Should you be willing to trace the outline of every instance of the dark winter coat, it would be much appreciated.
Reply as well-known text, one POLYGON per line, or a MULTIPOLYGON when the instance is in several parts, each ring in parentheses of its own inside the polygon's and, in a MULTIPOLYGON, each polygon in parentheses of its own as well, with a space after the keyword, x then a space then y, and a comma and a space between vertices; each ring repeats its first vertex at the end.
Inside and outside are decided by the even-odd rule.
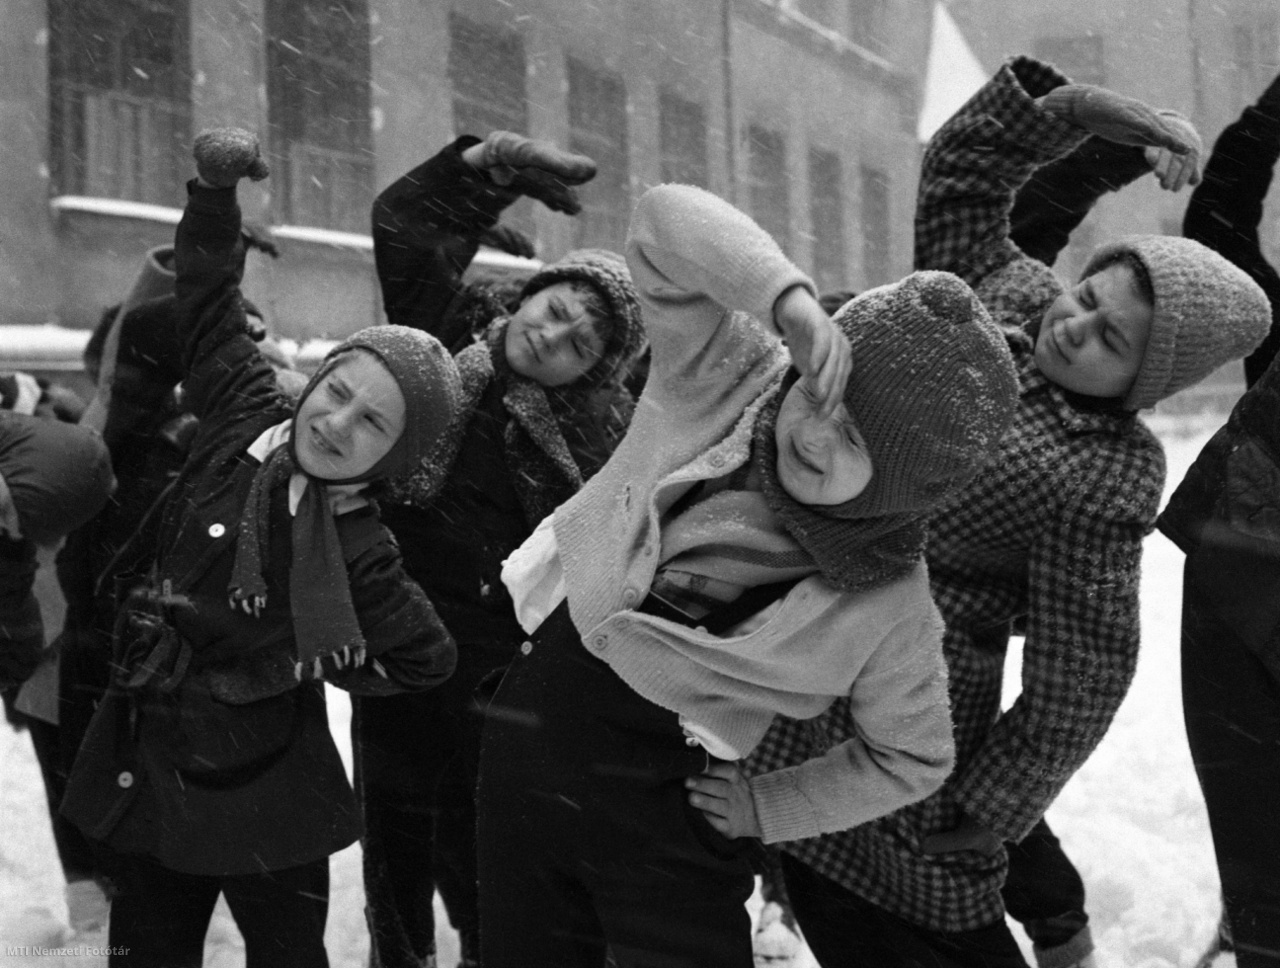
MULTIPOLYGON (((490 380, 478 388, 465 370, 463 376, 473 406, 452 466, 441 471, 442 485, 431 499, 384 503, 384 519, 404 549, 406 569, 427 591, 458 642, 522 639, 500 572, 501 563, 549 512, 572 495, 605 461, 625 432, 632 405, 628 392, 611 384, 584 392, 546 392, 553 422, 509 389, 505 360, 496 359, 490 380), (576 468, 564 464, 565 447, 576 468)), ((481 339, 492 322, 511 310, 502 287, 463 281, 463 275, 477 252, 482 234, 495 225, 502 211, 520 196, 460 160, 461 152, 479 139, 464 136, 396 181, 377 197, 372 217, 377 270, 389 322, 422 329, 438 337, 456 356, 481 339)))
MULTIPOLYGON (((99 709, 74 768, 63 810, 83 831, 122 852, 147 854, 172 869, 206 875, 244 874, 293 867, 328 855, 352 843, 360 831, 355 801, 328 729, 322 683, 294 679, 294 648, 287 565, 277 565, 268 577, 268 601, 258 617, 227 605, 238 520, 259 463, 245 451, 265 430, 291 417, 292 407, 277 391, 273 371, 247 334, 239 286, 245 257, 234 190, 204 190, 194 185, 176 240, 185 400, 201 422, 179 481, 164 508, 147 602, 135 601, 117 625, 116 654, 119 676, 99 709)), ((385 676, 367 664, 325 673, 332 683, 355 693, 378 694, 429 687, 450 674, 454 647, 427 598, 404 574, 395 544, 370 505, 336 518, 356 613, 371 655, 378 656, 385 676)), ((284 564, 291 559, 287 486, 273 492, 268 561, 284 564)))
POLYGON ((1272 308, 1271 334, 1244 365, 1250 388, 1235 406, 1226 424, 1210 439, 1172 496, 1157 524, 1187 555, 1186 579, 1214 604, 1219 617, 1263 662, 1280 683, 1280 368, 1273 362, 1280 347, 1280 277, 1261 252, 1258 231, 1275 164, 1280 157, 1280 84, 1273 84, 1266 97, 1222 131, 1184 219, 1184 234, 1220 252, 1256 280, 1266 293, 1272 308))

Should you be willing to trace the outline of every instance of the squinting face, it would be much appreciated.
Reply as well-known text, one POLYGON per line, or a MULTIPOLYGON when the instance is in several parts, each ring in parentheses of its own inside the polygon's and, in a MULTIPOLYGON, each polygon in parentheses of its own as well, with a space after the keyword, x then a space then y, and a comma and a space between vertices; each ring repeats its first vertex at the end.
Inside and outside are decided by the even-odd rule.
POLYGON ((299 464, 306 473, 324 480, 344 480, 360 476, 372 468, 390 451, 405 428, 406 404, 398 383, 378 358, 368 352, 354 351, 341 357, 300 404, 295 423, 295 450, 299 464))
POLYGON ((1088 277, 1056 299, 1044 316, 1035 346, 1035 362, 1045 376, 1062 387, 1081 394, 1103 398, 1123 397, 1130 390, 1145 355, 1153 317, 1153 309, 1139 291, 1130 266, 1116 263, 1088 277))
POLYGON ((827 506, 841 504, 859 495, 870 481, 873 469, 870 453, 862 436, 844 404, 840 404, 830 418, 819 417, 802 381, 798 381, 789 389, 780 407, 775 426, 777 453, 776 469, 781 485, 791 497, 802 504, 827 506))
POLYGON ((603 339, 595 332, 593 320, 586 310, 582 297, 570 283, 559 282, 537 291, 527 298, 513 316, 507 328, 504 347, 508 363, 514 371, 545 386, 561 386, 572 382, 584 375, 601 359, 605 348, 603 339))

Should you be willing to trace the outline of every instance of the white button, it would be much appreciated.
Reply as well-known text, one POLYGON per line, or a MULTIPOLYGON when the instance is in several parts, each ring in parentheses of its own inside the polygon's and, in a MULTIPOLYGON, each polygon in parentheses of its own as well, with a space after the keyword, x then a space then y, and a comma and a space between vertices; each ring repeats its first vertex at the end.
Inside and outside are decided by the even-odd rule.
POLYGON ((120 787, 124 789, 128 789, 133 785, 134 779, 133 774, 129 771, 123 771, 118 775, 117 782, 120 787))
POLYGON ((208 534, 215 539, 223 536, 226 530, 225 525, 221 523, 213 523, 208 529, 208 534))
POLYGON ((711 456, 711 464, 715 467, 720 467, 725 463, 725 459, 724 455, 720 453, 717 453, 711 456))
POLYGON ((639 595, 636 589, 629 587, 624 590, 622 598, 624 603, 629 606, 634 605, 638 599, 639 595))
POLYGON ((593 647, 598 651, 602 651, 607 647, 608 639, 607 635, 601 634, 594 637, 593 642, 593 647))
POLYGON ((698 739, 693 736, 688 736, 686 739, 686 745, 690 747, 695 747, 699 745, 698 739))
POLYGON ((526 641, 521 644, 520 650, 523 655, 529 655, 533 649, 533 645, 531 641, 526 641))

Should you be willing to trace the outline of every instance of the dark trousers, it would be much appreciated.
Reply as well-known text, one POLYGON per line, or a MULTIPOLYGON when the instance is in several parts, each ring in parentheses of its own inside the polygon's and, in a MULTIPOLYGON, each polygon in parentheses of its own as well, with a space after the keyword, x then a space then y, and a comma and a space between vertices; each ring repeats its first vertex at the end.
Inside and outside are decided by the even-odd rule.
POLYGON ((1089 922, 1084 910, 1085 892, 1083 880, 1043 818, 1019 844, 1008 843, 1009 867, 1002 893, 1007 912, 1023 926, 1031 940, 1041 949, 1058 947, 1071 941, 1089 922))
POLYGON ((112 903, 109 928, 110 966, 121 968, 200 968, 205 937, 219 894, 223 894, 245 942, 246 968, 327 968, 328 962, 323 942, 328 906, 329 882, 328 858, 285 870, 238 876, 204 876, 179 873, 143 857, 121 858, 118 892, 112 903))
POLYGON ((451 678, 430 692, 353 699, 352 732, 357 791, 366 828, 362 841, 364 876, 373 968, 417 968, 434 949, 435 927, 433 896, 439 890, 452 925, 459 934, 464 958, 478 959, 479 924, 475 832, 475 792, 482 721, 474 694, 479 683, 511 660, 513 644, 505 643, 459 643, 459 663, 451 678))
POLYGON ((975 930, 951 933, 935 931, 912 924, 873 905, 791 856, 782 854, 781 864, 796 918, 810 948, 822 968, 1021 968, 1028 965, 1005 922, 975 930))
POLYGON ((1206 803, 1223 890, 1225 907, 1240 968, 1273 968, 1280 965, 1280 786, 1280 684, 1214 611, 1214 603, 1190 582, 1184 581, 1182 624, 1182 687, 1187 736, 1199 781, 1206 803))
POLYGON ((747 855, 755 841, 728 841, 687 803, 684 779, 703 771, 711 761, 701 747, 688 747, 675 715, 643 699, 583 646, 563 604, 522 647, 488 708, 483 740, 478 801, 482 964, 487 968, 602 967, 607 947, 620 968, 751 968, 750 922, 744 906, 754 887, 747 855))

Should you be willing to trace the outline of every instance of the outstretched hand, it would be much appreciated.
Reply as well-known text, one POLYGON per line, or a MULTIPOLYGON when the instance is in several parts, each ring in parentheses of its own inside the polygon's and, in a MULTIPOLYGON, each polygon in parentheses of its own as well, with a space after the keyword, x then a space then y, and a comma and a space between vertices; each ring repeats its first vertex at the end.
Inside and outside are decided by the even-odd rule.
POLYGON ((1201 160, 1203 156, 1203 143, 1199 134, 1189 120, 1172 111, 1163 110, 1158 112, 1163 121, 1174 129, 1179 138, 1190 145, 1190 150, 1184 154, 1175 154, 1168 149, 1148 146, 1144 150, 1145 158, 1163 189, 1176 192, 1189 184, 1193 186, 1199 184, 1201 177, 1201 160))
POLYGON ((713 763, 703 774, 688 778, 685 782, 686 788, 691 791, 688 796, 690 804, 702 811, 709 823, 721 834, 731 839, 742 837, 762 838, 763 834, 748 781, 736 764, 725 762, 713 763))
POLYGON ((239 128, 216 128, 203 130, 195 139, 193 151, 199 177, 208 186, 218 188, 234 187, 242 176, 257 181, 269 176, 269 167, 261 156, 259 143, 255 134, 239 128))
POLYGON ((814 403, 819 417, 828 418, 843 400, 846 384, 852 368, 852 355, 848 340, 823 309, 816 298, 801 286, 792 286, 774 304, 774 320, 788 347, 794 364, 801 375, 805 391, 814 403))
POLYGON ((1043 109, 1072 122, 1094 134, 1116 143, 1166 149, 1177 156, 1186 154, 1194 148, 1181 137, 1176 127, 1143 102, 1099 86, 1086 84, 1068 84, 1059 86, 1036 100, 1043 109))
POLYGON ((549 142, 529 138, 509 131, 493 131, 481 142, 464 150, 462 154, 463 160, 475 167, 487 170, 494 182, 534 198, 553 210, 573 215, 581 211, 581 205, 572 187, 590 181, 596 174, 596 163, 588 157, 564 150, 549 142))

